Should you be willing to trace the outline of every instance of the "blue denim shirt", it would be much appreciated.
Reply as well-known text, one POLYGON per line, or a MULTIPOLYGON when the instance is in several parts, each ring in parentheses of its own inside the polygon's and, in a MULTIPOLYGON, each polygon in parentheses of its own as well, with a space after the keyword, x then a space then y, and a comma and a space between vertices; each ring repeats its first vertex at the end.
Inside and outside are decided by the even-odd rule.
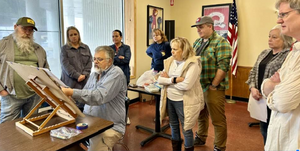
POLYGON ((113 65, 103 72, 99 80, 97 80, 99 73, 92 73, 85 86, 82 90, 74 89, 73 98, 77 101, 85 104, 83 113, 93 116, 99 117, 113 122, 114 124, 113 129, 123 134, 124 136, 125 130, 125 99, 127 90, 127 86, 125 76, 123 72, 119 67, 113 65))
POLYGON ((114 61, 114 65, 115 65, 121 68, 125 75, 126 76, 127 84, 129 84, 130 80, 130 67, 129 65, 131 57, 131 50, 129 45, 126 45, 122 43, 122 44, 119 48, 118 53, 116 53, 116 49, 115 45, 113 45, 109 46, 113 49, 114 49, 115 54, 114 61), (119 59, 119 56, 123 56, 126 58, 122 59, 119 59))

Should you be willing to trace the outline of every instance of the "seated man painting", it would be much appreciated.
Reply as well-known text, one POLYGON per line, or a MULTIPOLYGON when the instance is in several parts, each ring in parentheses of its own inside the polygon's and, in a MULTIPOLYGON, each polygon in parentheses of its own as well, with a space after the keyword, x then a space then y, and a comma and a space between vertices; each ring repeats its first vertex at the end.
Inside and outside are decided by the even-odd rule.
POLYGON ((78 89, 62 88, 63 92, 68 96, 70 96, 77 101, 85 104, 83 113, 93 116, 99 117, 113 122, 114 126, 102 133, 94 137, 89 140, 90 145, 89 150, 112 150, 113 146, 121 139, 125 132, 125 114, 125 100, 127 89, 127 84, 125 76, 122 70, 118 67, 113 65, 114 57, 114 50, 108 46, 100 46, 96 48, 94 56, 94 71, 90 76, 86 84, 82 90, 78 89))

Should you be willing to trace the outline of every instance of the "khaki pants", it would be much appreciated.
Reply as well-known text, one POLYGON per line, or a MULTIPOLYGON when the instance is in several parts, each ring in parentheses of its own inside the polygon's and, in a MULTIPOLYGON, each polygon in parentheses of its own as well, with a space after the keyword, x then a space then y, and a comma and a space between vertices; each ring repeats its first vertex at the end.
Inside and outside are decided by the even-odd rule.
POLYGON ((203 110, 200 113, 198 120, 198 129, 197 134, 202 141, 206 141, 207 136, 208 134, 209 120, 208 116, 210 115, 212 122, 214 126, 215 137, 214 144, 218 149, 224 150, 226 149, 227 133, 227 126, 225 114, 225 91, 223 90, 212 90, 208 89, 204 94, 205 106, 203 110))
POLYGON ((88 150, 91 151, 111 151, 114 145, 121 139, 123 135, 120 133, 112 129, 109 129, 104 132, 94 137, 89 140, 90 146, 88 150))

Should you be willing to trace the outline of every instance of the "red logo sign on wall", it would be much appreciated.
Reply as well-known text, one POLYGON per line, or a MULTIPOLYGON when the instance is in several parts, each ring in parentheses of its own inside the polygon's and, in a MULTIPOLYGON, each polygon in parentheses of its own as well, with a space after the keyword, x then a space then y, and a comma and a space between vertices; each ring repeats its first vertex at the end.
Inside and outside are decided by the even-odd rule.
POLYGON ((173 6, 174 4, 174 0, 170 0, 170 6, 173 6))

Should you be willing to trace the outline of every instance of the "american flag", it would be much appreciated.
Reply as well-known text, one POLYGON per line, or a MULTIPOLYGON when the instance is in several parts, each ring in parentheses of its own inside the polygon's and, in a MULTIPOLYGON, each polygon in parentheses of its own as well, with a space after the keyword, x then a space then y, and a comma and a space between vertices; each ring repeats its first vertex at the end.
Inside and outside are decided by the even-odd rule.
POLYGON ((236 5, 235 0, 233 0, 233 3, 231 9, 229 22, 229 26, 227 39, 228 41, 232 47, 232 52, 231 67, 231 71, 233 75, 236 75, 237 70, 238 52, 238 18, 236 5))

